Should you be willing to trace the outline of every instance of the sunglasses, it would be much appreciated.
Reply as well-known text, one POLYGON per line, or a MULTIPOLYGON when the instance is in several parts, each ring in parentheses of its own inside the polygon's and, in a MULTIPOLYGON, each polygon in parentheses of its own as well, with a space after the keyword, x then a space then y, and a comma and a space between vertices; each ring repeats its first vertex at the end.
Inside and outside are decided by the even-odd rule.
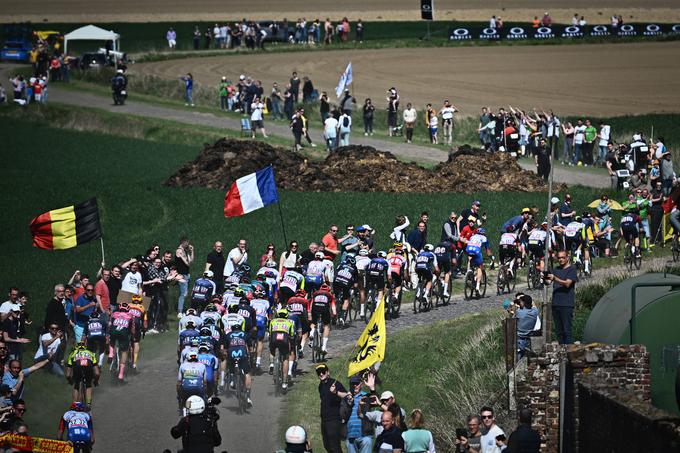
POLYGON ((484 419, 492 419, 494 418, 493 415, 488 415, 486 416, 482 415, 481 418, 484 419))
POLYGON ((16 413, 17 412, 21 412, 24 413, 28 410, 25 408, 15 408, 16 413))
POLYGON ((7 348, 5 347, 0 347, 0 350, 5 350, 6 352, 7 348))
POLYGON ((338 232, 338 230, 336 229, 333 229, 329 231, 333 232, 338 232))

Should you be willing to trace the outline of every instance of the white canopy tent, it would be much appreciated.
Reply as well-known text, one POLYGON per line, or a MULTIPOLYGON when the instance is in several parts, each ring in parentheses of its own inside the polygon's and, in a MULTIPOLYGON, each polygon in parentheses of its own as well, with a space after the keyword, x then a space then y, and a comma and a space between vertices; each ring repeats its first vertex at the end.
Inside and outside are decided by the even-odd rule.
POLYGON ((120 35, 112 31, 108 31, 93 25, 88 25, 77 29, 69 33, 64 36, 64 52, 68 52, 68 42, 74 40, 84 40, 113 41, 113 51, 119 51, 120 39, 120 35))

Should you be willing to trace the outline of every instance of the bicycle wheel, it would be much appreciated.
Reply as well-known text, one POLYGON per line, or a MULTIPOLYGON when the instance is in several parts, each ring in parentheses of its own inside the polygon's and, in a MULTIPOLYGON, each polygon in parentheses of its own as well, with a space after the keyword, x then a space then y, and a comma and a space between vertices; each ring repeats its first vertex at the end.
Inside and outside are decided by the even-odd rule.
POLYGON ((376 307, 376 296, 374 288, 370 288, 367 293, 366 302, 366 311, 365 322, 367 325, 374 312, 376 307))
POLYGON ((394 295, 393 288, 390 296, 391 300, 391 314, 392 318, 395 318, 399 316, 401 305, 401 291, 400 291, 398 296, 394 295))
POLYGON ((673 261, 676 262, 680 259, 680 241, 677 236, 673 238, 672 245, 672 251, 673 261))
POLYGON ((481 298, 485 297, 486 292, 487 288, 487 277, 485 269, 483 269, 482 272, 482 280, 480 284, 480 288, 479 297, 481 298))
POLYGON ((505 265, 501 265, 498 271, 496 285, 497 291, 497 295, 500 295, 504 293, 506 284, 506 278, 507 278, 505 265))
POLYGON ((633 267, 632 251, 631 248, 630 244, 626 244, 624 251, 624 263, 629 270, 632 271, 633 267))
POLYGON ((533 261, 530 261, 527 270, 527 286, 529 290, 533 290, 534 288, 534 283, 535 279, 534 274, 535 274, 537 270, 536 269, 533 261))
POLYGON ((511 273, 508 271, 506 274, 506 286, 508 290, 509 294, 510 293, 514 292, 516 285, 516 274, 517 270, 515 268, 515 272, 511 273))
POLYGON ((637 270, 640 270, 642 261, 642 254, 638 251, 637 250, 637 255, 633 255, 633 263, 634 265, 637 270))
POLYGON ((464 294, 465 300, 469 300, 473 297, 475 289, 475 282, 474 271, 471 270, 466 273, 465 281, 464 294))
POLYGON ((282 363, 281 359, 280 352, 278 349, 275 351, 274 374, 273 378, 275 389, 275 395, 277 396, 280 394, 282 381, 282 373, 281 375, 282 367, 282 363))

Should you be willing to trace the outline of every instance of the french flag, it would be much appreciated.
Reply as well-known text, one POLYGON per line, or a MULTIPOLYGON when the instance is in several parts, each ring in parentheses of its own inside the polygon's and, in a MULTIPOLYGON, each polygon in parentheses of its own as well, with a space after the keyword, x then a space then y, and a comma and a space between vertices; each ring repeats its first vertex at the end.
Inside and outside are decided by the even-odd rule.
POLYGON ((240 178, 235 181, 230 188, 225 198, 224 213, 225 217, 237 217, 274 203, 279 203, 278 194, 274 176, 273 167, 269 166, 266 168, 240 178))

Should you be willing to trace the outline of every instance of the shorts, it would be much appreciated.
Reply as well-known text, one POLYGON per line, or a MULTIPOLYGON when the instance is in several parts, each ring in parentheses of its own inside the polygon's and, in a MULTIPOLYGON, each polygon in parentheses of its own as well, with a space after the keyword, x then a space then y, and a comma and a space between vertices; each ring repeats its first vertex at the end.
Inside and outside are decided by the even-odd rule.
POLYGON ((73 375, 74 389, 78 390, 81 382, 84 382, 86 388, 91 388, 92 386, 94 374, 94 365, 87 366, 73 365, 73 375))
POLYGON ((574 251, 580 247, 583 243, 583 240, 581 236, 579 236, 569 237, 565 235, 565 239, 566 249, 568 251, 574 251))
POLYGON ((292 342, 290 338, 286 333, 282 332, 272 332, 272 339, 270 342, 269 348, 271 355, 275 355, 275 351, 278 350, 282 356, 287 357, 292 350, 292 342))
POLYGON ((397 113, 395 112, 388 111, 388 120, 387 118, 388 123, 388 127, 396 127, 397 125, 397 113))
POLYGON ((394 287, 398 287, 402 285, 402 277, 400 273, 392 272, 391 271, 391 275, 392 283, 394 287))
POLYGON ((636 226, 622 226, 621 228, 623 237, 628 241, 630 237, 634 239, 639 237, 639 231, 636 226))
MULTIPOLYGON (((240 368, 245 374, 249 374, 251 370, 250 364, 250 360, 248 360, 248 356, 246 355, 238 359, 240 368)), ((228 356, 229 371, 232 373, 235 371, 235 361, 238 360, 233 358, 228 356)))
POLYGON ((450 257, 446 256, 441 258, 437 257, 437 264, 439 268, 441 273, 446 274, 451 272, 451 261, 450 257))
POLYGON ((267 329, 267 316, 257 315, 257 322, 256 320, 257 328, 257 339, 261 341, 264 337, 267 329))
POLYGON ((141 342, 142 332, 142 324, 140 320, 135 326, 136 327, 134 332, 132 335, 132 341, 133 343, 137 343, 141 342))
POLYGON ((94 352, 98 350, 104 351, 106 346, 106 336, 95 336, 93 337, 89 337, 87 341, 87 347, 89 350, 94 352))
POLYGON ((368 275, 366 277, 366 287, 370 287, 372 286, 378 289, 378 290, 382 290, 386 286, 384 276, 382 275, 378 276, 368 275))
POLYGON ((340 284, 336 282, 333 286, 334 293, 337 300, 341 301, 348 300, 350 297, 350 291, 351 289, 349 285, 340 284))
POLYGON ((285 305, 289 298, 293 297, 295 295, 295 291, 289 287, 285 286, 286 287, 282 286, 279 290, 279 302, 284 305, 285 305))
POLYGON ((251 121, 251 130, 254 131, 259 128, 260 129, 264 128, 263 127, 263 121, 261 120, 255 120, 251 121))
POLYGON ((416 269, 416 276, 417 274, 419 280, 421 280, 425 282, 432 281, 433 279, 433 274, 431 270, 427 269, 416 269))
POLYGON ((501 245, 499 252, 500 262, 505 263, 515 258, 517 250, 515 246, 507 245, 501 245))
POLYGON ((531 256, 537 259, 541 259, 544 257, 545 253, 545 247, 542 243, 538 242, 540 243, 530 244, 528 245, 528 249, 531 256))
POLYGON ((316 323, 317 319, 321 316, 321 321, 326 325, 330 325, 331 319, 331 313, 329 304, 314 304, 312 307, 312 323, 316 323))
POLYGON ((202 385, 200 386, 191 385, 191 386, 187 385, 187 386, 182 385, 179 390, 179 397, 183 405, 190 396, 198 396, 205 399, 205 390, 202 385))
POLYGON ((119 350, 125 351, 130 348, 130 334, 126 331, 122 332, 118 331, 113 331, 110 336, 110 346, 115 348, 117 343, 119 350))
POLYGON ((483 265, 483 257, 481 251, 482 250, 469 250, 471 251, 466 250, 466 252, 470 260, 471 264, 475 266, 479 266, 483 265))

